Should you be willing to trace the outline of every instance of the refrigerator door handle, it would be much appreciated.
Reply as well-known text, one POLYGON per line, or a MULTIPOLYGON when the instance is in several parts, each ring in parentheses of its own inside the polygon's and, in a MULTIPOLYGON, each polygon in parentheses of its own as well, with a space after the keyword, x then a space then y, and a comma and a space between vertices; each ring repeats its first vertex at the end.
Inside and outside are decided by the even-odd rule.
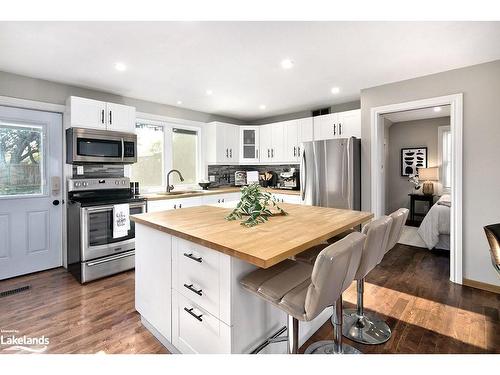
POLYGON ((301 186, 301 198, 303 202, 305 199, 305 194, 307 185, 307 181, 306 176, 307 176, 306 169, 306 155, 305 148, 302 154, 302 164, 300 170, 300 174, 301 174, 300 178, 301 186))

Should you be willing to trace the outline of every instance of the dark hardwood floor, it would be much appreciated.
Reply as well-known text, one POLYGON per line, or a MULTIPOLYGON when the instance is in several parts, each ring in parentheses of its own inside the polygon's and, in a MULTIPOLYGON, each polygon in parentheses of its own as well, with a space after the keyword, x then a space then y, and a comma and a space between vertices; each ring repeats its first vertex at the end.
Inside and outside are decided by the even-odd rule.
MULTIPOLYGON (((392 338, 384 345, 368 346, 350 343, 365 353, 500 353, 500 330, 499 317, 500 295, 450 283, 448 268, 449 259, 446 253, 435 252, 398 244, 368 277, 365 286, 365 307, 385 317, 393 332, 392 338)), ((31 285, 31 290, 0 298, 0 330, 18 330, 17 336, 27 335, 33 337, 44 335, 50 339, 46 353, 167 353, 160 343, 140 325, 139 316, 134 309, 134 272, 127 272, 82 286, 78 283, 64 269, 60 268, 0 282, 0 291, 27 284, 31 285)), ((330 339, 332 335, 331 324, 327 321, 302 348, 317 340, 330 339)), ((344 295, 345 306, 352 306, 355 301, 355 283, 344 295)), ((22 352, 6 345, 0 345, 0 353, 22 352)))

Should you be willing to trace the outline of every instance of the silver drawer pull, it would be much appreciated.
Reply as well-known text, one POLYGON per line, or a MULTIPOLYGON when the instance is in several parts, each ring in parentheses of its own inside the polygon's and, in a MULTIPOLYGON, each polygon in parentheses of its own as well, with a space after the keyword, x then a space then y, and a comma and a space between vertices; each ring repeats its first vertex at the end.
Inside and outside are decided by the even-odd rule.
POLYGON ((189 308, 189 309, 186 307, 184 307, 184 311, 185 311, 195 318, 199 321, 201 322, 203 321, 202 318, 203 314, 197 315, 193 312, 193 308, 189 308))
POLYGON ((193 253, 184 253, 183 255, 188 258, 193 260, 199 263, 202 263, 202 257, 197 257, 193 256, 193 253))
POLYGON ((202 296, 202 289, 196 290, 193 286, 193 284, 184 284, 184 287, 191 291, 200 296, 202 296))

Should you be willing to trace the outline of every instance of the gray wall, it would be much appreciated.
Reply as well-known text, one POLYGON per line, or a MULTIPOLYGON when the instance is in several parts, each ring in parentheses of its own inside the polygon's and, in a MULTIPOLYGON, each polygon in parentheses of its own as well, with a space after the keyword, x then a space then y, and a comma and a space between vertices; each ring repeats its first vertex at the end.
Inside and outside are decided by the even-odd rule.
MULTIPOLYGON (((273 116, 249 122, 247 123, 250 125, 259 125, 277 122, 292 120, 296 119, 303 118, 311 117, 312 108, 311 110, 297 112, 273 116)), ((349 102, 340 104, 332 105, 330 109, 332 113, 337 112, 347 111, 361 108, 360 105, 360 101, 349 102)))
MULTIPOLYGON (((388 162, 386 171, 387 175, 386 194, 386 213, 392 212, 401 207, 409 208, 409 200, 408 193, 413 189, 413 185, 408 182, 408 177, 401 176, 401 170, 400 166, 401 162, 400 153, 402 148, 424 146, 428 148, 427 153, 428 167, 433 167, 438 166, 438 127, 450 125, 450 117, 435 118, 394 123, 389 127, 388 136, 388 162)), ((438 187, 436 183, 435 190, 437 192, 438 187)))
POLYGON ((483 230, 484 225, 500 222, 500 188, 499 157, 498 153, 500 137, 500 59, 492 62, 449 71, 367 89, 361 90, 362 130, 362 195, 363 209, 371 210, 371 172, 370 168, 371 136, 370 113, 372 107, 459 93, 464 93, 463 124, 464 128, 463 139, 463 271, 464 278, 500 286, 500 280, 492 268, 487 243, 483 230))
POLYGON ((243 124, 240 120, 210 114, 152 102, 130 98, 99 91, 33 78, 23 76, 0 71, 0 96, 5 96, 38 101, 56 104, 64 104, 68 96, 78 96, 132 106, 136 107, 137 111, 182 119, 204 122, 216 121, 220 121, 238 124, 243 124))

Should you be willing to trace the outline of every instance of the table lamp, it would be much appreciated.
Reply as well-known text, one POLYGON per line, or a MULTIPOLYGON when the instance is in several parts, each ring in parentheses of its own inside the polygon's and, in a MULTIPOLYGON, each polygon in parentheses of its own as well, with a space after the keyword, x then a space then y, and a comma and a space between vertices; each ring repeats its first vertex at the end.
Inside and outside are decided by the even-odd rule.
POLYGON ((426 195, 433 195, 434 193, 434 186, 432 181, 438 181, 438 168, 436 167, 432 167, 430 168, 418 168, 418 174, 420 181, 424 181, 422 189, 423 194, 426 195))

